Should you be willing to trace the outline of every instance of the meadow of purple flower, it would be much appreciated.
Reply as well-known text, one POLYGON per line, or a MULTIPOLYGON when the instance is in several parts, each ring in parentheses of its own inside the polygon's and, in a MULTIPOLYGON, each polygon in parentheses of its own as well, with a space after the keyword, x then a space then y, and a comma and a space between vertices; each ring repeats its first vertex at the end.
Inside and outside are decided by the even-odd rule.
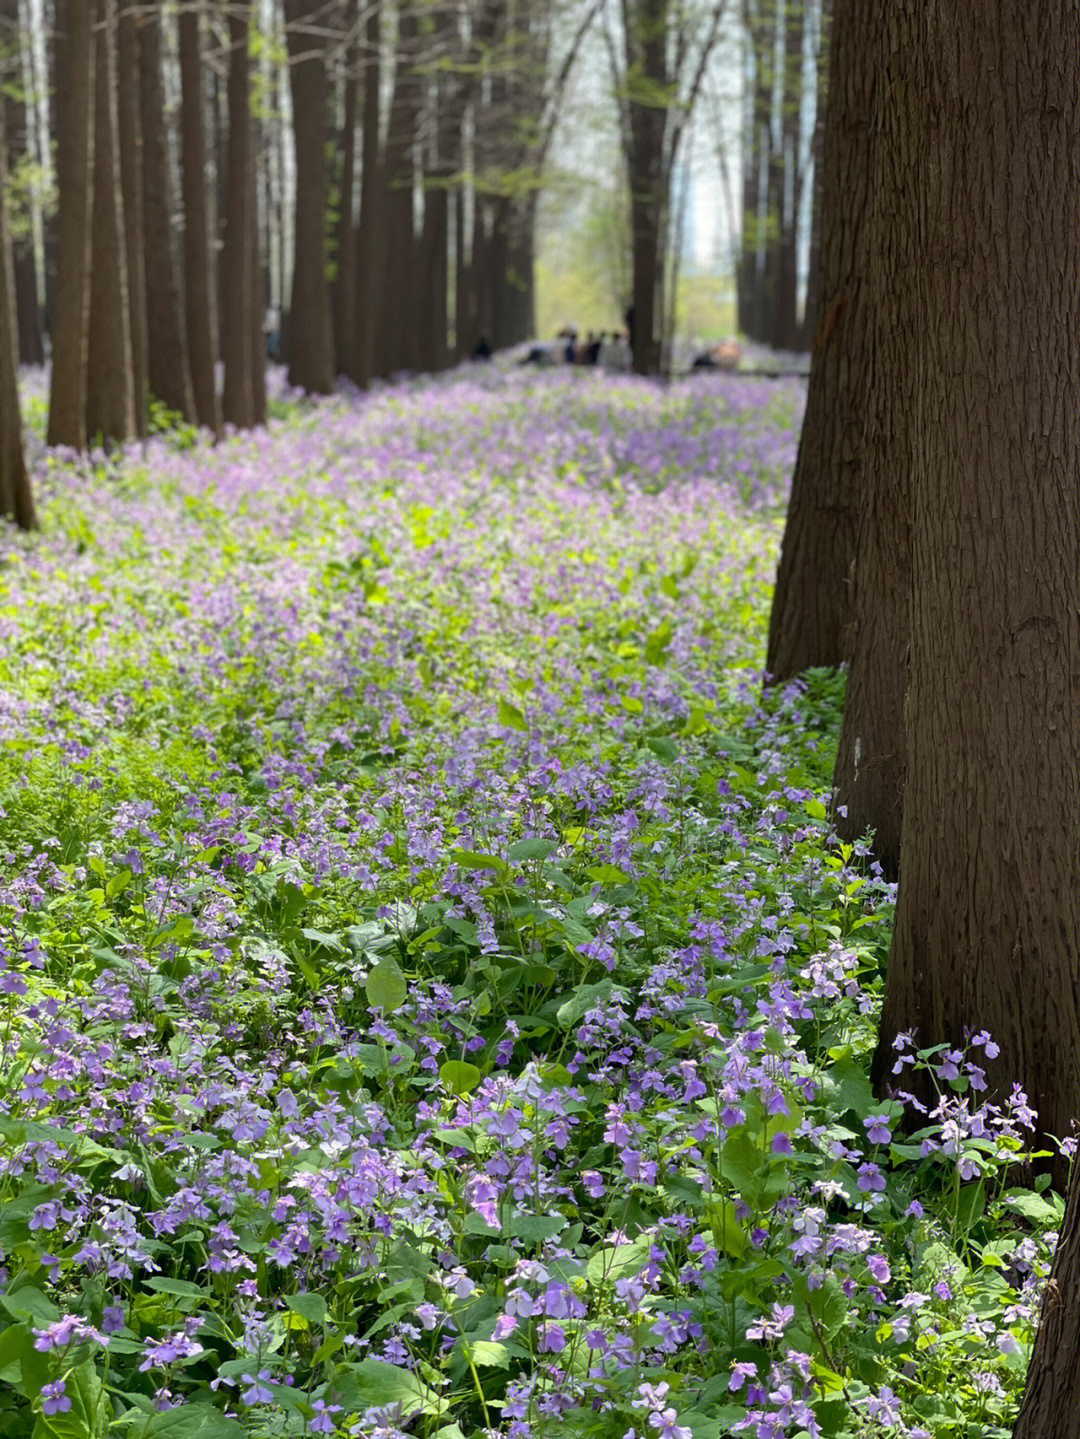
POLYGON ((41 536, 3 535, 0 563, 0 1310, 0 1435, 88 1439, 112 1426, 135 1439, 294 1434, 597 1439, 1006 1434, 1030 1354, 1034 1308, 1063 1208, 1056 1195, 1008 1187, 1032 1120, 1024 1098, 983 1103, 993 1038, 976 1034, 962 1054, 897 1041, 896 1098, 876 1102, 866 1081, 893 895, 863 854, 830 835, 825 803, 842 680, 822 673, 760 702, 764 624, 803 391, 797 385, 714 377, 661 389, 633 380, 493 371, 287 410, 266 432, 182 448, 168 438, 88 466, 40 458, 41 536), (903 1087, 910 1066, 926 1067, 941 1099, 929 1115, 903 1087))

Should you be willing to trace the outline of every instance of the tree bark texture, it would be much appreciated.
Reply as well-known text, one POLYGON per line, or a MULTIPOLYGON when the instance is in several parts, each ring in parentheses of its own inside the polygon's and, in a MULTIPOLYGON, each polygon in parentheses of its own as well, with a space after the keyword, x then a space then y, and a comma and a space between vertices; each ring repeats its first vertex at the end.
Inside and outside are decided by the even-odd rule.
POLYGON ((837 666, 846 659, 852 595, 850 585, 862 495, 863 448, 870 355, 869 273, 872 250, 872 144, 877 82, 876 29, 880 8, 876 0, 836 0, 824 150, 821 286, 824 309, 817 319, 806 407, 770 619, 767 670, 774 682, 783 682, 813 666, 837 666))
POLYGON ((140 100, 138 14, 124 4, 120 8, 117 27, 118 67, 124 82, 118 86, 117 99, 119 134, 119 156, 125 236, 133 381, 133 398, 136 433, 144 438, 148 428, 149 379, 144 248, 142 125, 140 100))
POLYGON ((223 421, 245 429, 258 423, 254 389, 252 332, 255 323, 256 295, 254 260, 256 249, 254 201, 254 143, 250 104, 250 72, 249 45, 250 4, 229 6, 228 157, 223 264, 222 346, 224 365, 223 421))
POLYGON ((409 8, 403 8, 399 16, 394 83, 385 150, 385 205, 386 211, 385 298, 382 310, 383 330, 383 364, 388 375, 412 367, 416 351, 415 319, 418 310, 421 284, 420 265, 421 254, 416 233, 414 190, 416 181, 415 151, 420 113, 420 81, 415 71, 418 36, 417 15, 409 8))
MULTIPOLYGON (((26 51, 26 31, 20 20, 18 0, 3 0, 0 4, 0 35, 4 48, 6 89, 4 100, 9 164, 16 169, 33 156, 30 96, 32 92, 32 83, 26 51)), ((20 357, 23 364, 41 365, 45 358, 42 318, 39 300, 33 230, 33 217, 29 206, 19 233, 15 233, 9 216, 12 246, 20 357)))
POLYGON ((94 59, 91 10, 85 0, 57 0, 56 70, 57 86, 57 127, 56 160, 58 203, 57 273, 52 321, 53 343, 48 442, 82 451, 86 446, 86 384, 92 191, 94 59))
POLYGON ((1014 1439, 1049 1439, 1053 1436, 1072 1436, 1080 1426, 1080 1185, 1075 1178, 1070 1187, 1067 1207, 1058 1242, 1051 1277, 1044 1292, 1039 1323, 1025 1394, 1013 1433, 1014 1439))
POLYGON ((668 0, 623 0, 627 76, 633 77, 627 102, 628 162, 632 253, 633 369, 639 375, 659 374, 662 362, 662 309, 670 182, 665 155, 665 136, 668 119, 667 107, 656 99, 667 87, 668 0))
MULTIPOLYGON (((988 1029, 1002 1049, 996 1072, 1027 1091, 1043 1131, 1063 1136, 1080 1110, 1080 604, 1080 338, 1080 256, 1075 245, 1073 200, 1080 183, 1080 31, 1071 0, 974 0, 963 6, 896 0, 886 8, 881 146, 899 211, 883 217, 882 252, 906 256, 891 277, 907 295, 901 374, 888 368, 910 435, 913 588, 901 879, 881 1030, 882 1050, 899 1030, 917 1030, 923 1043, 962 1043, 966 1029, 988 1029)), ((1041 1432, 1075 1432, 1080 1392, 1041 1432)))
POLYGON ((348 38, 343 85, 343 114, 339 184, 339 212, 336 236, 336 278, 332 294, 333 345, 336 373, 355 377, 358 366, 358 338, 356 288, 358 240, 355 216, 356 200, 356 145, 360 108, 360 84, 359 9, 358 0, 346 0, 344 27, 348 38))
POLYGON ((170 167, 162 73, 160 4, 154 4, 139 19, 140 58, 139 75, 143 149, 143 182, 145 271, 149 384, 152 395, 190 422, 196 417, 188 352, 177 239, 173 224, 173 185, 170 167))
POLYGON ((381 81, 381 7, 377 0, 367 10, 363 63, 363 105, 360 210, 357 240, 357 314, 358 352, 354 380, 364 387, 379 372, 379 344, 383 329, 382 319, 383 287, 376 278, 382 274, 385 234, 385 195, 379 131, 379 97, 381 81))
POLYGON ((217 390, 218 329, 211 249, 211 224, 207 162, 205 103, 202 82, 202 6, 182 10, 179 16, 179 51, 181 78, 181 133, 182 195, 184 212, 186 328, 195 409, 199 423, 217 435, 222 422, 217 390))
POLYGON ((328 172, 326 151, 328 130, 327 21, 326 6, 313 4, 313 0, 284 0, 293 110, 296 174, 294 225, 294 260, 288 349, 290 385, 312 394, 331 394, 334 389, 335 372, 328 268, 328 172))
POLYGON ((119 159, 116 46, 116 0, 93 0, 95 64, 94 162, 87 389, 87 437, 93 442, 126 442, 135 432, 134 389, 125 233, 119 159))
POLYGON ((11 518, 20 528, 30 529, 36 526, 36 516, 25 458, 17 381, 19 359, 17 320, 15 310, 14 279, 7 211, 6 143, 3 128, 3 107, 0 107, 0 514, 11 518))

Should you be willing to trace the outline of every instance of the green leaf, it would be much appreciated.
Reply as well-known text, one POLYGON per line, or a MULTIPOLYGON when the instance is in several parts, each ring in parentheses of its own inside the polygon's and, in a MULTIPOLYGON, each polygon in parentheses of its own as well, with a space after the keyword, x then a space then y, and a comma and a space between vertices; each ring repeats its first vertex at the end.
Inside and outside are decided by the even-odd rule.
POLYGON ((545 859, 558 848, 557 842, 538 838, 529 838, 518 841, 509 848, 508 857, 512 862, 519 863, 534 860, 541 860, 545 859))
POLYGON ((823 1075, 823 1093, 826 1100, 839 1114, 851 1109, 862 1118, 875 1112, 875 1098, 867 1073, 856 1063, 848 1058, 837 1062, 823 1075))
POLYGON ((509 1368, 510 1353, 504 1345, 493 1341, 481 1340, 470 1342, 463 1340, 461 1344, 467 1355, 477 1367, 509 1368))
POLYGON ((609 979, 592 985, 580 986, 574 991, 573 995, 560 1006, 556 1015, 559 1025, 564 1029, 570 1029, 591 1009, 605 1005, 611 998, 614 988, 613 982, 609 979))
POLYGON ((138 1426, 139 1439, 184 1439, 242 1439, 246 1431, 237 1420, 228 1417, 208 1402, 193 1402, 176 1408, 148 1414, 139 1409, 130 1409, 113 1422, 113 1426, 138 1426))
POLYGON ((500 873, 507 869, 506 862, 498 856, 460 849, 455 849, 452 853, 452 859, 459 868, 477 870, 490 869, 500 873))
POLYGON ((325 1298, 317 1292, 306 1292, 285 1296, 286 1307, 292 1312, 301 1316, 312 1325, 325 1325, 329 1316, 325 1298))
POLYGON ((613 1284, 616 1279, 629 1276, 637 1272, 645 1263, 649 1247, 648 1240, 638 1239, 631 1243, 605 1247, 598 1250, 590 1257, 587 1266, 587 1277, 591 1285, 613 1284))
POLYGON ((678 747, 672 739, 665 737, 651 737, 647 741, 648 748, 663 762, 667 764, 674 763, 678 758, 679 752, 678 747))
POLYGON ((64 1375, 65 1391, 72 1404, 68 1411, 51 1415, 39 1413, 33 1432, 33 1439, 98 1439, 107 1429, 109 1416, 107 1400, 102 1382, 92 1361, 87 1360, 73 1368, 64 1375))
POLYGON ((361 1413, 370 1408, 400 1404, 404 1420, 416 1414, 431 1415, 445 1408, 445 1402, 414 1373, 381 1360, 369 1359, 339 1366, 330 1387, 334 1401, 341 1403, 347 1412, 361 1413))
POLYGON ((477 1087, 483 1077, 480 1068, 466 1061, 452 1060, 444 1063, 440 1068, 440 1079, 454 1094, 461 1095, 467 1094, 477 1087))
POLYGON ((811 799, 806 801, 804 807, 808 815, 812 818, 819 820, 825 820, 827 817, 827 810, 825 804, 821 801, 817 799, 811 799))
POLYGON ((404 1003, 407 995, 407 987, 405 979, 396 963, 388 958, 380 961, 370 973, 365 988, 368 1002, 371 1007, 381 1009, 384 1014, 392 1013, 404 1003))
POLYGON ((615 885, 626 884, 632 882, 632 877, 620 868, 610 864, 603 864, 589 867, 585 872, 588 878, 598 883, 615 885))
POLYGON ((499 723, 505 727, 521 731, 528 731, 528 725, 524 715, 517 707, 501 696, 498 701, 497 710, 499 723))

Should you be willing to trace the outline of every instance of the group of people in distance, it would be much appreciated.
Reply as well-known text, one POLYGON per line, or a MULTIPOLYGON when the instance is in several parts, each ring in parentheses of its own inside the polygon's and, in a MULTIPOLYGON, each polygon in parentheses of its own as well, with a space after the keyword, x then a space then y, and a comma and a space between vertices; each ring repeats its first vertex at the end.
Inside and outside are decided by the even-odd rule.
POLYGON ((585 366, 599 366, 616 371, 628 371, 631 366, 631 353, 628 335, 622 332, 588 332, 583 340, 572 326, 566 326, 558 334, 554 343, 537 342, 530 347, 519 363, 546 366, 564 363, 585 366))

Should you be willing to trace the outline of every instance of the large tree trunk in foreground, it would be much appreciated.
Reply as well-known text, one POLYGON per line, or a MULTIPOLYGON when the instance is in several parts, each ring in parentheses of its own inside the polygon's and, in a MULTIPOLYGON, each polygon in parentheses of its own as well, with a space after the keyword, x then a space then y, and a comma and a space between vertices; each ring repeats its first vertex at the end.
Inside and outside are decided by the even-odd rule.
POLYGON ((181 113, 182 193, 185 224, 185 272, 186 328, 195 408, 199 423, 216 434, 220 430, 221 418, 216 386, 216 366, 218 355, 218 331, 213 279, 204 99, 202 85, 202 7, 181 11, 179 18, 179 47, 182 90, 181 113))
POLYGON ((1028 1375, 1027 1386, 1014 1431, 1014 1439, 1064 1439, 1077 1433, 1080 1423, 1080 1185, 1074 1177, 1055 1254, 1051 1277, 1043 1296, 1040 1321, 1028 1375))
MULTIPOLYGON (((916 1029, 923 1043, 962 1043, 968 1030, 987 1028, 1001 1047, 994 1071, 1026 1090, 1044 1132, 1064 1135, 1080 1108, 1080 437, 1074 417, 1080 412, 1080 259, 1073 234, 1074 198, 1080 167, 1080 34, 1071 0, 970 0, 963 8, 908 0, 886 7, 880 181, 903 200, 882 231, 883 252, 904 254, 904 267, 887 275, 909 297, 901 322, 904 366, 887 370, 912 434, 913 583, 901 883, 886 985, 878 1074, 896 1031, 916 1029)), ((1080 1392, 1072 1392, 1069 1408, 1047 1418, 1042 1435, 1075 1433, 1080 1392)))
POLYGON ((289 316, 289 384, 312 394, 332 394, 335 376, 329 283, 327 278, 328 240, 327 234, 328 174, 326 153, 328 107, 327 46, 325 5, 317 7, 309 0, 284 0, 290 65, 296 169, 293 283, 289 316))
POLYGON ((881 5, 873 0, 836 0, 825 132, 820 286, 825 309, 816 319, 809 388, 770 621, 767 670, 774 682, 786 681, 811 666, 838 666, 845 658, 851 611, 850 571, 855 555, 862 479, 870 337, 868 278, 872 249, 871 211, 873 167, 872 141, 878 68, 875 50, 881 5))
POLYGON ((120 174, 125 234, 125 250, 127 267, 135 426, 138 436, 146 436, 148 425, 149 380, 144 250, 141 107, 140 103, 138 14, 126 5, 121 5, 117 27, 118 69, 124 80, 117 92, 120 174))
POLYGON ((116 77, 116 0, 93 0, 95 63, 94 184, 91 261, 87 393, 87 434, 90 441, 125 442, 135 433, 134 392, 125 233, 120 175, 116 77))
POLYGON ((254 180, 254 142, 250 109, 250 62, 248 52, 250 5, 234 6, 229 9, 228 146, 228 171, 223 258, 222 350, 225 369, 223 419, 243 429, 258 424, 254 390, 252 337, 256 308, 254 180))
POLYGON ((92 137, 94 71, 91 10, 85 0, 58 0, 56 50, 57 92, 57 133, 56 156, 58 200, 58 257, 52 325, 53 344, 48 443, 83 450, 86 446, 86 395, 93 148, 92 137))
POLYGON ((3 129, 3 110, 0 106, 0 514, 10 518, 23 529, 33 528, 37 522, 25 459, 17 382, 19 358, 13 271, 7 213, 6 145, 3 129))
POLYGON ((162 74, 160 5, 151 5, 141 21, 139 77, 142 121, 144 206, 149 386, 154 396, 189 422, 195 419, 195 409, 187 345, 177 240, 172 222, 173 192, 169 159, 162 74))
MULTIPOLYGON (((851 842, 873 829, 875 853, 887 875, 895 878, 900 862, 905 770, 904 706, 911 597, 910 484, 920 420, 916 350, 927 325, 919 295, 926 263, 911 196, 915 191, 917 162, 902 140, 907 113, 901 107, 902 70, 895 94, 888 74, 880 69, 871 192, 873 196, 872 241, 868 295, 869 362, 863 404, 866 414, 859 496, 858 532, 852 572, 847 691, 834 778, 834 804, 838 833, 851 842)), ((869 20, 881 29, 888 5, 868 0, 869 20)), ((879 67, 890 57, 876 47, 872 53, 879 67)))

